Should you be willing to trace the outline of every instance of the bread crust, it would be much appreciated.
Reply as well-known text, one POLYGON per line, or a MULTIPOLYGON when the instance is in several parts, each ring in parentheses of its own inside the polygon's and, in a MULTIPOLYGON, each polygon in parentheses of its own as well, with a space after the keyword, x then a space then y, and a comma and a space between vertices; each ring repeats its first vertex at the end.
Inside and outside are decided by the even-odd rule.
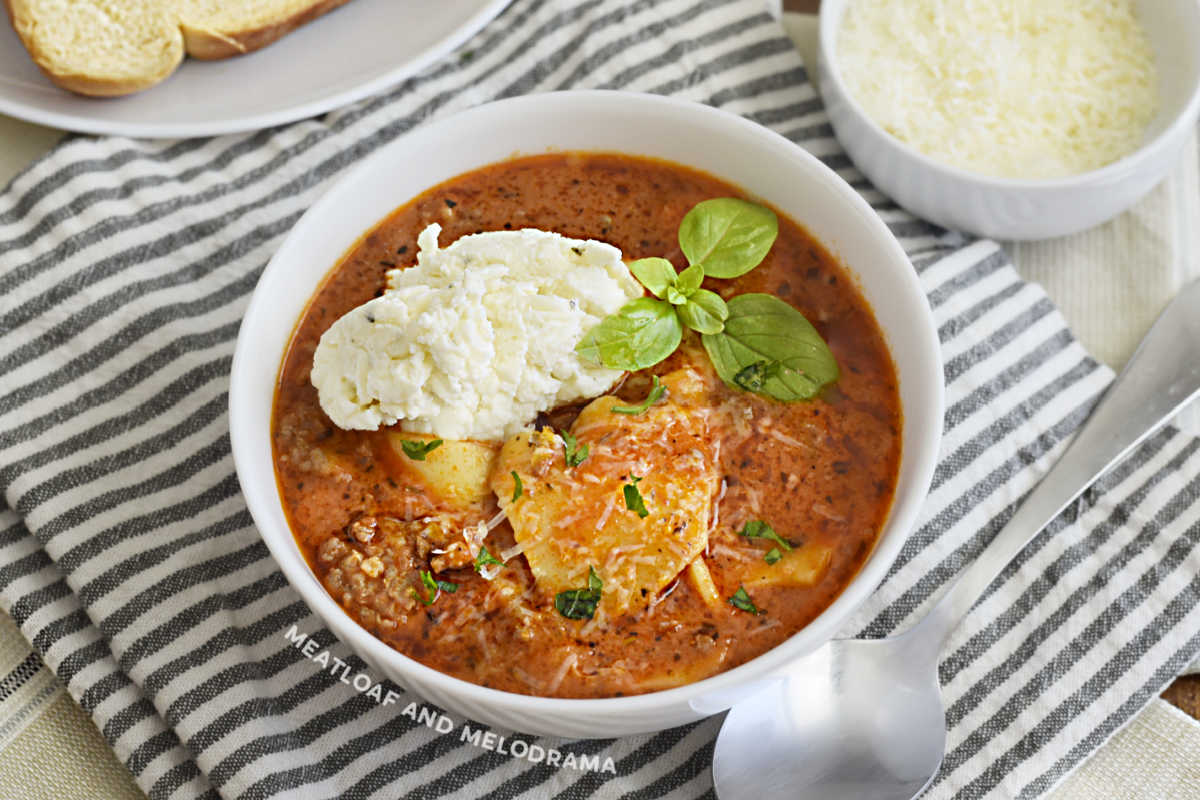
POLYGON ((109 75, 67 68, 38 47, 33 31, 38 24, 54 24, 37 20, 24 13, 27 9, 21 0, 3 0, 9 21, 36 66, 54 85, 77 94, 95 97, 113 97, 131 94, 151 87, 163 81, 176 70, 186 55, 202 60, 217 60, 248 53, 271 44, 297 28, 350 1, 348 0, 316 0, 306 7, 269 24, 250 29, 228 32, 215 31, 187 25, 181 21, 164 44, 169 53, 162 62, 141 73, 131 69, 128 75, 109 75))
POLYGON ((147 89, 163 81, 173 73, 178 64, 158 76, 127 80, 106 79, 85 74, 56 72, 49 69, 35 58, 35 62, 43 74, 56 86, 76 94, 99 98, 124 96, 147 89))
POLYGON ((255 51, 272 43, 305 24, 350 1, 348 0, 319 0, 310 6, 269 24, 248 30, 225 32, 209 30, 181 23, 187 55, 200 60, 219 60, 255 51))

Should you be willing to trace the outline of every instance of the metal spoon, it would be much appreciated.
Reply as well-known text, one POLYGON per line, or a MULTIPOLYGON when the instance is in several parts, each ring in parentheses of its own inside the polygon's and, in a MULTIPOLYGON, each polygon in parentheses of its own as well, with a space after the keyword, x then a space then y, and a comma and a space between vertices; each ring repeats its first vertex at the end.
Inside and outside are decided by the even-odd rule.
POLYGON ((1165 310, 1066 451, 976 561, 964 571, 924 619, 904 634, 880 640, 834 639, 795 666, 785 679, 732 707, 715 743, 713 783, 721 800, 804 800, 908 800, 929 785, 943 760, 946 737, 943 705, 937 671, 940 653, 948 637, 1003 567, 1071 501, 1200 393, 1200 280, 1189 284, 1165 310))

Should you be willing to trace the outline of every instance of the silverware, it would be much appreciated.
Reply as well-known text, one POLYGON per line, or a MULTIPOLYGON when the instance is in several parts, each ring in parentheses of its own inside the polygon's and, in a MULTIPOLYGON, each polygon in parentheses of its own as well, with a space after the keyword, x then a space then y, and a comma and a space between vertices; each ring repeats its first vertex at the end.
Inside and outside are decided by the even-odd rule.
POLYGON ((1200 280, 1189 284, 1167 307, 1068 448, 980 556, 956 580, 924 619, 904 634, 880 640, 833 639, 789 670, 788 677, 731 708, 718 737, 713 762, 714 785, 721 800, 770 800, 774 798, 836 800, 906 800, 919 794, 932 780, 944 757, 946 734, 937 666, 945 642, 989 584, 1035 535, 1086 488, 1200 393, 1200 280))

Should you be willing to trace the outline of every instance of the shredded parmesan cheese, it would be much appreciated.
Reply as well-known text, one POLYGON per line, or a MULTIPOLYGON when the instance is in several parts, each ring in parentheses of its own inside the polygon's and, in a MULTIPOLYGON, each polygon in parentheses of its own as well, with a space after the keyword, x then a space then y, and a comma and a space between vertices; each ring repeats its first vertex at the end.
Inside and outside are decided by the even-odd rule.
POLYGON ((547 687, 547 692, 551 694, 557 691, 562 682, 570 669, 576 664, 578 657, 577 653, 571 651, 564 659, 547 687))
POLYGON ((811 510, 818 515, 837 523, 842 523, 846 522, 846 517, 829 506, 819 502, 814 502, 811 507, 811 510))
POLYGON ((604 511, 596 524, 596 529, 603 529, 606 523, 615 507, 615 498, 609 498, 606 504, 604 511))
POLYGON ((770 619, 751 631, 750 630, 750 635, 756 635, 773 629, 780 626, 782 623, 777 619, 770 619))
POLYGON ((661 594, 651 599, 647 611, 647 615, 652 614, 657 606, 667 599, 675 590, 680 582, 677 577, 661 594))
POLYGON ((987 175, 1017 178, 1050 178, 1082 173, 1115 161, 1139 147, 1158 104, 1156 70, 1148 37, 1135 17, 1133 0, 978 0, 969 3, 940 0, 859 0, 849 4, 839 32, 837 60, 850 92, 880 127, 934 159, 987 175))
POLYGON ((524 544, 519 542, 518 543, 500 552, 500 559, 505 562, 518 555, 524 551, 524 544))
POLYGON ((490 529, 482 522, 467 527, 462 530, 462 536, 473 559, 478 557, 482 543, 490 529))
POLYGON ((753 560, 755 556, 733 548, 723 544, 716 544, 711 547, 713 555, 717 555, 724 556, 738 560, 745 561, 753 560))
POLYGON ((783 433, 771 426, 766 426, 764 429, 765 434, 785 445, 811 452, 817 449, 810 445, 783 433))

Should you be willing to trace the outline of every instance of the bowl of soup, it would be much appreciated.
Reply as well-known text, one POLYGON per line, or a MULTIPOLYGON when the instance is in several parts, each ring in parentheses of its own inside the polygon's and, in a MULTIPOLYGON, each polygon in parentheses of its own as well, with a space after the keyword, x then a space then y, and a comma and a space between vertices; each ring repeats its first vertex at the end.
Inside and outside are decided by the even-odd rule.
POLYGON ((487 104, 422 126, 364 161, 306 211, 264 271, 240 330, 230 392, 231 439, 239 478, 256 526, 291 584, 334 633, 379 673, 454 713, 521 732, 574 737, 613 737, 683 724, 723 710, 832 637, 883 578, 917 517, 935 466, 943 407, 940 350, 929 307, 908 259, 881 220, 850 186, 803 149, 757 124, 707 106, 650 95, 599 91, 543 94, 487 104))

